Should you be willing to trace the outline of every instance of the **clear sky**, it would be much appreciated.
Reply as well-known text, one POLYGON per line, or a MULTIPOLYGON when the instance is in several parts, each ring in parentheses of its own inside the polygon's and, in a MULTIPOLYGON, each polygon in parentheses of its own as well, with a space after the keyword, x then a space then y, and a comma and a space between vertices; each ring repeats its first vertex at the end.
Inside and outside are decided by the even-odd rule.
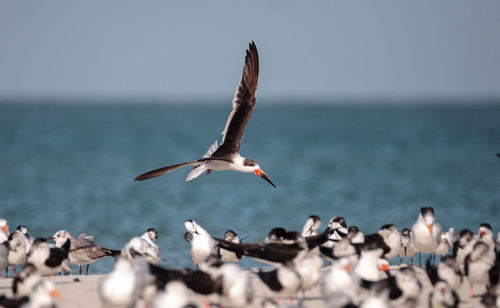
POLYGON ((0 98, 27 97, 36 98, 153 99, 157 100, 186 99, 211 99, 232 96, 241 76, 245 49, 251 40, 255 40, 260 56, 259 98, 264 100, 313 98, 332 99, 348 99, 500 98, 500 1, 443 0, 393 1, 283 1, 275 0, 253 1, 166 1, 94 0, 76 1, 30 0, 22 1, 0 0, 0 98))

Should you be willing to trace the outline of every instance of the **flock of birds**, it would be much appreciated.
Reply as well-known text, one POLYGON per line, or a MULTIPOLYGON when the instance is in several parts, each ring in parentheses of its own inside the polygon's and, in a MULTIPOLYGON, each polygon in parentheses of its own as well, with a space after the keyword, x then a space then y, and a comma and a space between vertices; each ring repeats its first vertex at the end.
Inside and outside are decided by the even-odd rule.
POLYGON ((83 266, 90 264, 104 257, 115 257, 114 269, 102 278, 98 287, 99 296, 104 307, 134 307, 141 300, 150 307, 195 307, 201 306, 257 307, 301 306, 307 299, 305 292, 318 287, 325 307, 456 307, 469 299, 459 297, 456 291, 466 283, 470 284, 470 296, 482 297, 481 305, 488 307, 500 307, 499 285, 500 263, 497 251, 500 247, 499 233, 495 242, 490 224, 480 224, 477 234, 467 228, 456 234, 453 228, 444 233, 435 216, 433 208, 423 206, 414 225, 399 232, 394 224, 383 225, 377 233, 364 235, 356 226, 347 226, 344 217, 333 217, 324 231, 319 233, 321 218, 313 214, 308 218, 301 232, 289 231, 281 227, 273 228, 261 243, 243 243, 233 230, 226 231, 223 238, 214 237, 193 220, 186 220, 184 238, 190 245, 193 264, 197 269, 168 269, 157 264, 162 261, 161 250, 155 243, 159 233, 152 227, 140 236, 133 237, 119 252, 94 244, 92 236, 85 234, 73 237, 63 229, 49 237, 33 239, 25 226, 20 226, 10 234, 6 219, 0 219, 0 270, 7 275, 10 267, 14 272, 12 290, 15 297, 0 296, 0 307, 54 307, 61 296, 51 279, 43 276, 62 272, 69 275, 71 264, 79 266, 81 275, 83 266), (401 262, 413 263, 413 257, 423 253, 430 255, 425 266, 403 264, 391 269, 388 261, 399 256, 401 262), (244 270, 237 264, 243 256, 272 265, 258 269, 244 270), (485 286, 486 294, 473 294, 476 285, 485 286), (432 286, 425 291, 423 285, 430 282, 432 286), (23 270, 18 274, 15 266, 22 266, 23 270), (440 262, 435 266, 436 256, 440 254, 440 262), (257 295, 256 289, 261 289, 265 292, 257 295))
MULTIPOLYGON (((169 269, 156 265, 162 261, 161 250, 155 243, 158 233, 153 227, 140 236, 134 237, 119 251, 106 248, 95 244, 91 235, 83 234, 74 237, 63 229, 49 237, 33 239, 29 236, 27 227, 20 226, 10 234, 6 219, 0 219, 0 272, 8 274, 9 267, 13 269, 14 277, 12 289, 14 297, 0 296, 0 307, 54 307, 61 296, 51 279, 42 276, 57 273, 71 274, 70 264, 78 265, 82 275, 82 267, 90 264, 104 257, 116 257, 113 270, 100 281, 97 291, 104 307, 134 307, 141 299, 148 307, 196 307, 201 303, 195 298, 202 298, 202 306, 255 307, 301 306, 306 299, 305 292, 320 287, 320 299, 328 307, 455 307, 467 299, 459 298, 456 292, 467 280, 471 287, 471 296, 475 296, 473 286, 480 285, 487 287, 480 303, 486 307, 500 307, 499 260, 497 250, 500 245, 499 236, 495 242, 490 224, 480 224, 478 234, 466 229, 456 235, 453 228, 444 233, 435 217, 433 208, 423 207, 411 229, 405 228, 400 232, 394 224, 383 225, 377 233, 365 235, 355 226, 347 227, 345 218, 333 216, 324 232, 317 233, 322 220, 314 214, 308 218, 301 233, 278 227, 271 230, 262 243, 242 243, 236 232, 228 229, 223 238, 213 237, 193 220, 186 221, 184 238, 191 246, 192 260, 197 269, 169 269), (237 263, 244 256, 269 264, 272 268, 244 270, 237 263), (423 267, 413 265, 413 256, 418 252, 420 266, 422 253, 431 255, 425 267, 426 276, 419 275, 423 267), (401 261, 410 258, 412 266, 404 265, 391 270, 388 262, 399 255, 401 261), (430 281, 433 287, 425 289, 423 279, 430 281), (18 275, 16 266, 22 266, 23 270, 18 275), (437 266, 436 254, 442 256, 437 266), (257 290, 266 290, 264 295, 259 295, 257 290)), ((259 68, 257 47, 251 42, 246 52, 243 74, 233 100, 233 109, 228 118, 223 132, 222 144, 213 143, 202 158, 156 169, 137 176, 135 180, 140 181, 164 175, 185 166, 194 166, 185 181, 191 180, 206 172, 226 170, 253 173, 276 187, 257 162, 240 156, 240 145, 247 124, 255 107, 259 68)))

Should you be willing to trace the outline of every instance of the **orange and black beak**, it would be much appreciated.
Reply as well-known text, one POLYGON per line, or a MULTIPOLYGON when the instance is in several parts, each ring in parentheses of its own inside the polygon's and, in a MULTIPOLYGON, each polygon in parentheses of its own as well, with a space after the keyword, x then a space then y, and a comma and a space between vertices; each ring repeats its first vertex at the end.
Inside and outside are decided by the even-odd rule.
POLYGON ((429 230, 431 238, 432 236, 433 238, 432 224, 428 224, 428 226, 427 226, 429 230))
POLYGON ((384 263, 385 264, 381 264, 380 266, 380 270, 386 272, 390 270, 389 266, 388 265, 384 263))
POLYGON ((3 226, 2 225, 1 230, 3 230, 5 233, 10 234, 9 230, 7 225, 3 226))
POLYGON ((254 171, 256 175, 257 175, 269 183, 274 187, 276 188, 275 184, 271 181, 269 177, 261 170, 263 169, 257 169, 254 171))

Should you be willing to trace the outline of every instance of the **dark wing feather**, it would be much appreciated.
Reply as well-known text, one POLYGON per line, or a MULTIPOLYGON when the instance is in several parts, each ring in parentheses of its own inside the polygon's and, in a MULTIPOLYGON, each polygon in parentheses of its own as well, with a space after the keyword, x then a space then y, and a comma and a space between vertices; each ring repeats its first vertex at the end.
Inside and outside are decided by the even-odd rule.
POLYGON ((275 269, 271 271, 259 271, 257 274, 261 281, 265 283, 272 291, 278 292, 282 290, 283 288, 277 276, 277 270, 275 269))
POLYGON ((183 282, 190 289, 197 293, 207 295, 215 292, 219 293, 221 287, 220 282, 214 281, 209 274, 199 270, 186 269, 180 270, 172 270, 149 264, 151 274, 155 277, 155 283, 158 288, 164 288, 165 285, 171 281, 176 280, 183 282))
POLYGON ((307 237, 305 239, 308 245, 308 248, 311 249, 315 248, 317 246, 321 245, 326 242, 328 241, 328 237, 331 233, 332 231, 331 229, 327 227, 322 233, 315 235, 307 237))
POLYGON ((301 249, 299 248, 297 244, 292 244, 270 243, 269 244, 257 243, 251 244, 235 243, 214 237, 215 240, 219 242, 219 247, 237 253, 247 256, 268 261, 274 262, 285 263, 292 260, 297 256, 301 249))
POLYGON ((428 260, 426 264, 426 271, 427 275, 433 286, 440 280, 436 267, 431 265, 430 260, 428 260))
POLYGON ((46 265, 50 267, 56 267, 60 265, 64 260, 64 259, 68 258, 68 254, 70 245, 70 240, 68 239, 64 245, 60 248, 54 247, 55 248, 50 248, 50 252, 49 257, 45 262, 45 266, 46 265))
POLYGON ((198 164, 206 162, 212 160, 223 160, 228 161, 228 159, 222 158, 206 157, 208 158, 203 158, 196 160, 191 161, 173 165, 160 168, 150 171, 140 175, 135 178, 135 181, 140 181, 160 176, 171 172, 185 166, 198 164))
POLYGON ((240 144, 247 124, 253 111, 256 101, 256 95, 258 83, 259 61, 257 49, 253 41, 249 45, 249 49, 246 50, 245 65, 240 83, 237 88, 233 102, 233 109, 228 118, 223 134, 222 144, 212 156, 215 157, 221 156, 223 157, 230 153, 237 153, 240 149, 240 144))

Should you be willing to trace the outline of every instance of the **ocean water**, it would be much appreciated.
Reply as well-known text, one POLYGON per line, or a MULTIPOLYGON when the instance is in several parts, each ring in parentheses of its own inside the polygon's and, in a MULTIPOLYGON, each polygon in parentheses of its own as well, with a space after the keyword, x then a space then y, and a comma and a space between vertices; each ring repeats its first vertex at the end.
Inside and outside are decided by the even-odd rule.
MULTIPOLYGON (((248 242, 261 241, 272 227, 278 226, 300 231, 308 215, 315 214, 322 218, 324 228, 332 216, 343 216, 349 225, 356 225, 365 233, 376 232, 384 223, 395 223, 399 229, 412 226, 422 206, 432 206, 443 228, 455 227, 456 232, 468 227, 476 232, 480 223, 490 222, 496 235, 500 228, 500 160, 495 155, 500 149, 500 107, 404 106, 274 106, 258 105, 246 130, 241 149, 241 155, 257 161, 277 186, 277 190, 255 175, 232 172, 215 172, 186 183, 187 167, 161 177, 141 182, 133 182, 134 177, 155 168, 201 157, 213 141, 219 139, 231 106, 224 105, 154 106, 100 106, 2 105, 0 111, 0 216, 8 219, 11 230, 20 224, 27 225, 33 237, 48 236, 63 228, 75 235, 83 232, 94 235, 96 243, 119 250, 131 237, 142 234, 148 227, 157 228, 165 266, 172 268, 191 266, 190 246, 183 240, 185 219, 194 219, 211 234, 222 237, 226 229, 233 229, 248 242)), ((90 269, 90 273, 105 273, 112 269, 112 259, 95 263, 90 269)), ((252 266, 251 261, 244 261, 242 266, 252 266)))

